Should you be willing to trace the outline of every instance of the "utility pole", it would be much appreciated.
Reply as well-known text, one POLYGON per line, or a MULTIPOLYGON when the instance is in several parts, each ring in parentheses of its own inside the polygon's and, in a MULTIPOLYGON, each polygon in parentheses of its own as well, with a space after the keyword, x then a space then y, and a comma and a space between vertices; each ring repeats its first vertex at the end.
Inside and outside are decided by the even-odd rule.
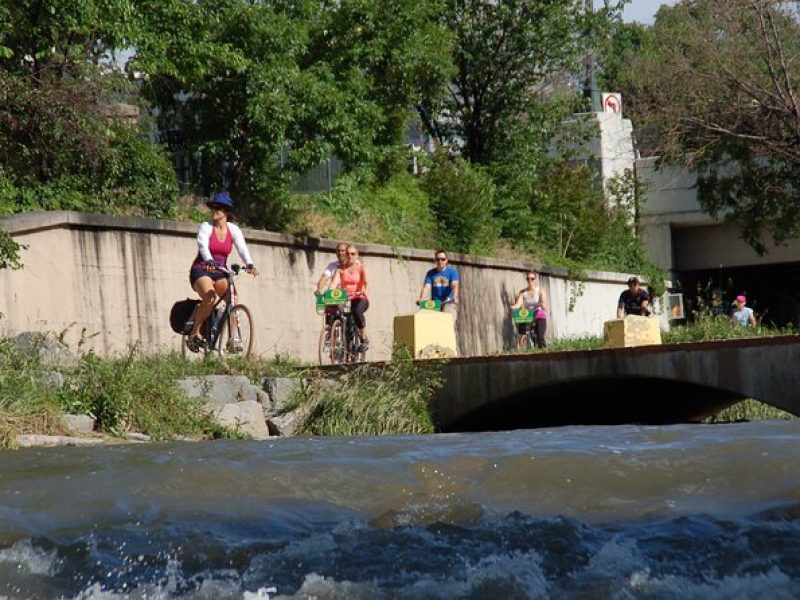
MULTIPOLYGON (((600 103, 600 94, 597 86, 596 73, 596 59, 593 44, 587 44, 587 47, 584 58, 584 96, 591 100, 591 112, 600 112, 601 108, 600 103)), ((594 11, 593 6, 593 0, 585 0, 586 11, 588 15, 592 15, 594 11)))

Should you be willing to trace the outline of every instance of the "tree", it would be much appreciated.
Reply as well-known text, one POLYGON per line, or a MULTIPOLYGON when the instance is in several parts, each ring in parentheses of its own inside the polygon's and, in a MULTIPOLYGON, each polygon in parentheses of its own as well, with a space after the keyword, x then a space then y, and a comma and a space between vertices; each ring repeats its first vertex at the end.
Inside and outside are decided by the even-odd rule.
POLYGON ((226 185, 254 223, 281 227, 290 218, 283 195, 291 179, 335 153, 349 168, 374 167, 402 143, 412 105, 425 93, 445 81, 436 74, 447 67, 447 38, 430 16, 438 4, 419 0, 350 0, 342 2, 249 2, 242 0, 188 2, 153 0, 142 3, 141 13, 147 24, 132 67, 148 74, 144 92, 160 108, 160 128, 173 131, 187 152, 202 161, 201 177, 193 183, 202 194, 226 185))
POLYGON ((598 62, 598 84, 601 89, 608 91, 617 91, 625 87, 629 73, 627 68, 630 62, 639 54, 649 42, 652 35, 652 27, 636 22, 627 23, 620 18, 612 20, 608 36, 601 39, 598 62))
MULTIPOLYGON (((555 254, 560 259, 588 263, 629 267, 642 262, 632 224, 630 212, 632 208, 624 202, 618 202, 616 206, 610 206, 597 174, 587 165, 574 165, 562 162, 549 166, 543 173, 534 192, 527 199, 531 206, 533 233, 532 237, 541 248, 555 254)), ((623 190, 626 182, 617 180, 615 189, 623 190)), ((617 191, 615 199, 620 200, 622 195, 617 191)))
POLYGON ((33 209, 64 209, 137 212, 158 216, 169 215, 175 199, 175 178, 160 150, 146 143, 137 124, 127 124, 115 116, 115 105, 134 94, 123 74, 113 66, 113 51, 129 44, 137 28, 131 0, 35 0, 0 0, 0 128, 0 211, 11 212, 33 209))
POLYGON ((722 215, 741 227, 743 237, 759 251, 765 251, 764 236, 769 234, 778 243, 800 236, 800 109, 800 20, 800 2, 780 0, 685 0, 672 7, 661 7, 644 52, 628 64, 626 94, 641 126, 652 126, 658 134, 658 149, 664 160, 684 164, 698 175, 698 200, 712 216, 722 215))
POLYGON ((495 187, 491 178, 480 165, 472 165, 461 157, 452 158, 441 150, 433 158, 432 164, 423 179, 422 187, 430 195, 433 212, 439 227, 438 240, 443 247, 458 252, 486 253, 491 251, 498 233, 492 214, 495 187))
POLYGON ((130 42, 136 29, 133 7, 135 0, 0 0, 0 56, 4 59, 3 68, 12 72, 30 74, 37 80, 55 76, 61 78, 82 70, 86 61, 96 65, 116 49, 125 48, 130 42))
POLYGON ((445 94, 447 82, 453 70, 450 54, 452 34, 437 20, 444 8, 444 0, 350 0, 346 2, 326 0, 322 14, 314 29, 310 55, 312 60, 327 67, 338 81, 346 81, 351 95, 349 102, 366 102, 376 107, 379 118, 369 133, 372 138, 367 147, 378 148, 404 146, 410 119, 414 116, 411 108, 426 98, 440 98, 445 94))
POLYGON ((584 0, 510 0, 502 2, 487 2, 483 0, 447 0, 442 19, 454 36, 453 61, 457 69, 450 82, 449 93, 440 103, 437 98, 418 104, 420 117, 431 134, 442 143, 458 149, 463 157, 473 163, 488 164, 505 160, 509 146, 523 144, 542 153, 557 121, 570 110, 552 111, 552 104, 564 106, 559 100, 574 98, 578 85, 578 75, 586 47, 596 33, 606 25, 617 8, 608 8, 586 14, 584 0))

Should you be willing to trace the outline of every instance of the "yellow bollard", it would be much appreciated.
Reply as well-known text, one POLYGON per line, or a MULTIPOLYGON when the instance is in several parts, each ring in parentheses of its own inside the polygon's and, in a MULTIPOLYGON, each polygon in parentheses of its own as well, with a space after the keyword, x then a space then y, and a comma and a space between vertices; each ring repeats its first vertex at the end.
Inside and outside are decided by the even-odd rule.
POLYGON ((408 346, 411 350, 414 358, 456 357, 457 351, 453 316, 448 313, 429 310, 422 310, 416 313, 407 315, 399 315, 394 317, 394 339, 396 343, 408 346))
POLYGON ((608 348, 615 348, 662 344, 659 322, 656 318, 633 315, 629 315, 621 319, 608 320, 604 324, 603 347, 608 348))

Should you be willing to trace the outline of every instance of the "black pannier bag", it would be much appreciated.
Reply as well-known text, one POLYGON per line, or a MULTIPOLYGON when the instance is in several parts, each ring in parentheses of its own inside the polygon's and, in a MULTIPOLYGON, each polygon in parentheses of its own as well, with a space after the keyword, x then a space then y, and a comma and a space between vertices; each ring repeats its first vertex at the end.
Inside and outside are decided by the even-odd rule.
POLYGON ((179 301, 174 304, 171 310, 169 319, 172 330, 177 333, 183 334, 187 334, 191 331, 193 324, 192 318, 196 307, 200 304, 200 300, 187 298, 186 300, 179 301))

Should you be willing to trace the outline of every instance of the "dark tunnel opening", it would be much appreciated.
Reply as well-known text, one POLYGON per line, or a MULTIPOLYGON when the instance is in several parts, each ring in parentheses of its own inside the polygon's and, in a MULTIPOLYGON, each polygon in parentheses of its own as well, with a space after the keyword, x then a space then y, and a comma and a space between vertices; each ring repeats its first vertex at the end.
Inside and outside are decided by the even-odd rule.
POLYGON ((671 380, 636 377, 621 378, 594 378, 532 388, 523 393, 501 399, 472 411, 448 423, 441 423, 434 418, 440 432, 475 432, 576 425, 663 424, 696 422, 744 399, 741 395, 728 391, 671 380))

